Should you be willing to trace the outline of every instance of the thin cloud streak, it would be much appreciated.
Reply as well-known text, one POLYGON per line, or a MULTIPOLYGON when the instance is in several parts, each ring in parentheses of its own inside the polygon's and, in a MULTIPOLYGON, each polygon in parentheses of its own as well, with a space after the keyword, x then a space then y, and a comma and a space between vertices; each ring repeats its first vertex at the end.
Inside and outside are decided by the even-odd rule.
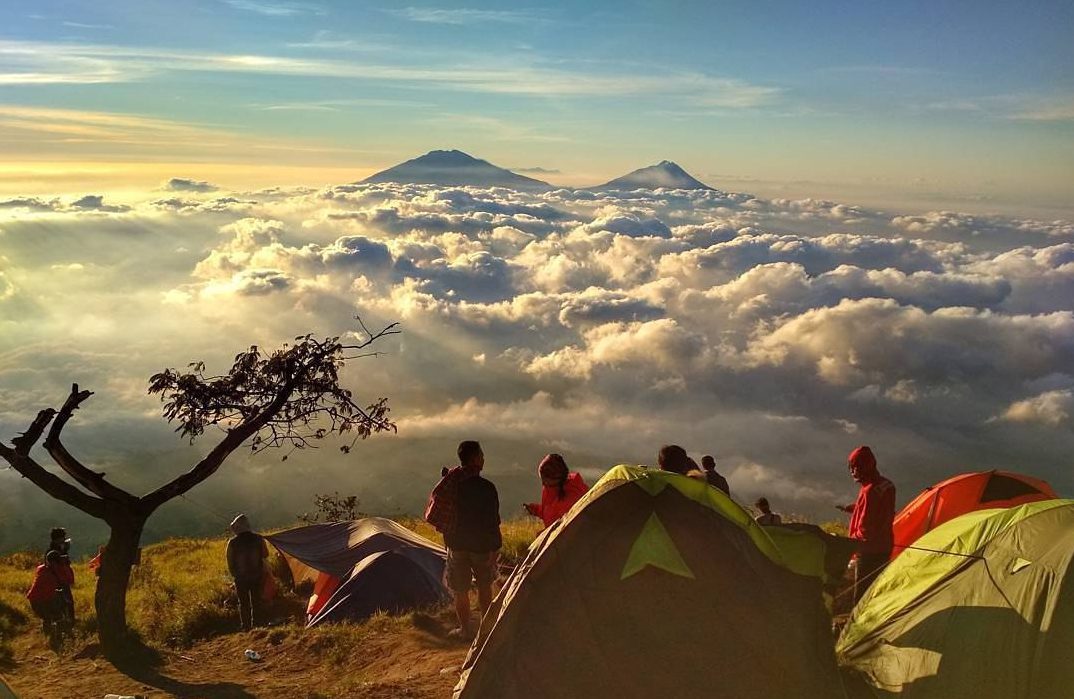
POLYGON ((27 69, 22 71, 0 68, 0 84, 64 82, 124 82, 142 79, 153 73, 184 71, 286 75, 381 81, 397 86, 437 86, 441 89, 500 94, 578 96, 616 96, 639 95, 676 96, 694 103, 735 108, 757 107, 774 101, 781 90, 695 72, 669 72, 662 74, 602 74, 543 67, 539 64, 502 67, 504 62, 488 58, 487 65, 423 66, 387 65, 328 59, 307 59, 281 56, 197 53, 104 45, 9 41, 0 41, 0 56, 16 56, 27 69), (57 65, 57 61, 67 61, 67 65, 57 65))
POLYGON ((306 14, 322 15, 326 14, 325 8, 319 6, 305 3, 281 2, 268 2, 260 0, 224 0, 225 4, 235 9, 251 12, 265 16, 276 17, 291 17, 306 14))
POLYGON ((405 8, 384 10, 390 15, 416 22, 452 25, 464 25, 485 23, 530 24, 549 20, 533 12, 524 10, 489 10, 466 8, 435 8, 410 6, 405 8))

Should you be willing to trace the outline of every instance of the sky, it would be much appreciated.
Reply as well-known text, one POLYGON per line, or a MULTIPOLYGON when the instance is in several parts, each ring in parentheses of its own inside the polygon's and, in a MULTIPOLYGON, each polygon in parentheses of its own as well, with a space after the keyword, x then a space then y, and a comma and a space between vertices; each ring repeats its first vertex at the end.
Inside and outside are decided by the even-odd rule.
MULTIPOLYGON (((590 482, 617 463, 652 464, 662 443, 681 443, 695 458, 712 453, 741 503, 766 495, 777 512, 825 522, 856 495, 844 463, 851 448, 869 443, 905 504, 923 488, 961 471, 992 468, 1031 472, 1074 496, 1074 220, 1071 171, 1074 118, 1069 4, 822 5, 647 3, 529 6, 229 2, 10 4, 0 37, 0 440, 23 432, 40 409, 61 406, 73 382, 95 393, 64 429, 70 450, 132 492, 146 492, 193 464, 217 436, 189 445, 173 433, 146 387, 152 373, 201 360, 214 373, 251 344, 270 349, 304 333, 333 336, 397 321, 403 330, 342 373, 360 402, 388 396, 399 434, 375 436, 344 455, 333 445, 292 455, 235 453, 218 475, 153 516, 145 537, 221 533, 232 515, 246 510, 259 526, 287 526, 322 493, 357 494, 368 513, 414 514, 461 439, 481 439, 506 519, 538 497, 537 462, 557 451, 590 482), (549 191, 355 181, 432 148, 456 148, 558 185, 549 191), (663 159, 675 160, 714 190, 591 191, 581 188, 663 159)), ((0 466, 0 551, 35 544, 48 526, 68 524, 82 553, 94 550, 105 530, 0 466)))
POLYGON ((1058 217, 1069 214, 1074 188, 1074 54, 1069 37, 1074 11, 1070 3, 931 2, 853 3, 631 1, 543 4, 430 4, 251 0, 6 2, 0 47, 0 189, 9 193, 76 192, 86 183, 127 191, 177 174, 240 187, 348 182, 433 148, 458 148, 510 168, 543 168, 555 184, 590 185, 662 159, 674 160, 716 187, 779 196, 818 196, 918 212, 937 207, 1058 217))

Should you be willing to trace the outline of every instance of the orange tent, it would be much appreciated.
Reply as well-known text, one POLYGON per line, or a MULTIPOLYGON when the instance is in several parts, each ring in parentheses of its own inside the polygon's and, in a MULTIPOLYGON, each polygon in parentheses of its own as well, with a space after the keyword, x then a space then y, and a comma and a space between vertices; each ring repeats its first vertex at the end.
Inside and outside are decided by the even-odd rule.
POLYGON ((968 512, 994 508, 1005 508, 1037 501, 1053 499, 1059 497, 1047 482, 1023 474, 1001 471, 985 471, 957 475, 927 489, 900 511, 894 521, 894 541, 893 558, 924 534, 942 523, 968 512))

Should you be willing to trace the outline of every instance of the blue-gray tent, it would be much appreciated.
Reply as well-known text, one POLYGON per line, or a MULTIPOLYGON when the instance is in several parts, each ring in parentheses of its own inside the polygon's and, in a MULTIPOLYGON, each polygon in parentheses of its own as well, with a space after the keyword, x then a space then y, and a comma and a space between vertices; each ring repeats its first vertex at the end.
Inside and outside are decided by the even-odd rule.
POLYGON ((333 577, 338 582, 328 599, 317 604, 307 625, 313 626, 326 622, 363 619, 379 611, 400 612, 441 602, 450 596, 442 581, 446 555, 443 548, 388 519, 374 517, 355 521, 309 525, 265 537, 285 556, 296 583, 306 580, 317 582, 333 577))

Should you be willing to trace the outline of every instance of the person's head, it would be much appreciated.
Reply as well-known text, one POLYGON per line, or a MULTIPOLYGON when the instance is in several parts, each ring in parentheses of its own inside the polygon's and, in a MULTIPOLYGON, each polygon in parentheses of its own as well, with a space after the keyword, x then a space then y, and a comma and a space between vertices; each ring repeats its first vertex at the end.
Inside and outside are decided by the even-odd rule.
POLYGON ((61 527, 55 527, 50 530, 50 550, 56 550, 65 553, 69 550, 71 542, 67 535, 66 530, 61 527))
POLYGON ((560 454, 550 453, 543 458, 538 467, 538 473, 544 486, 555 487, 560 485, 566 480, 569 473, 569 469, 563 457, 560 454))
POLYGON ((460 443, 457 450, 459 462, 462 467, 479 471, 483 468, 484 460, 484 455, 480 443, 472 440, 468 440, 460 443))
POLYGON ((661 470, 682 474, 686 474, 690 469, 690 460, 685 450, 680 445, 664 445, 660 450, 658 454, 658 465, 661 470))
POLYGON ((858 447, 851 452, 848 457, 848 468, 851 475, 854 480, 859 483, 866 483, 875 479, 879 474, 877 468, 877 461, 870 447, 862 445, 858 447))
POLYGON ((701 464, 702 468, 706 471, 711 471, 715 470, 715 460, 713 456, 709 455, 705 455, 702 457, 701 464))
POLYGON ((755 507, 764 514, 770 514, 771 512, 770 505, 768 501, 765 497, 759 497, 755 503, 755 507))
POLYGON ((249 532, 252 530, 248 519, 245 514, 240 514, 230 523, 230 528, 233 534, 238 535, 242 533, 249 532))
POLYGON ((46 554, 45 561, 46 565, 53 569, 62 562, 62 554, 56 550, 51 550, 46 554))

